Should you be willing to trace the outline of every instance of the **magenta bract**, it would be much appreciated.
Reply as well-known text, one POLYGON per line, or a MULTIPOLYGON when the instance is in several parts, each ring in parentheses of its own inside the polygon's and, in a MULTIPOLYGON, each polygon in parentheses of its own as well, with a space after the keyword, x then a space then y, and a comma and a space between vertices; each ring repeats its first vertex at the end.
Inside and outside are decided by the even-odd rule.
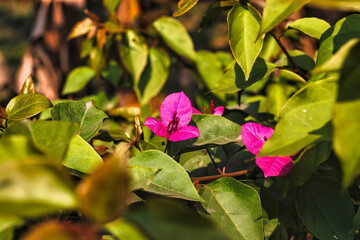
POLYGON ((149 127, 156 135, 167 138, 171 141, 180 141, 188 139, 195 137, 199 137, 199 132, 197 128, 193 126, 188 126, 191 120, 193 112, 190 100, 183 92, 177 92, 169 95, 165 98, 160 107, 160 117, 161 121, 158 121, 157 119, 149 117, 145 120, 144 125, 149 127))
MULTIPOLYGON (((223 112, 224 112, 224 108, 225 107, 221 106, 214 108, 214 104, 212 99, 211 102, 210 106, 211 106, 209 114, 213 115, 217 115, 222 116, 223 112)), ((193 113, 196 114, 203 114, 200 111, 195 108, 191 108, 193 109, 193 113)), ((204 110, 204 114, 207 114, 207 109, 205 106, 204 110)))
MULTIPOLYGON (((265 142, 271 137, 274 131, 272 128, 266 127, 256 123, 247 123, 242 126, 242 140, 247 149, 252 153, 256 155, 260 152, 261 148, 265 142)), ((286 176, 292 168, 293 164, 292 160, 290 156, 283 156, 285 157, 277 156, 265 156, 261 157, 256 157, 256 164, 263 170, 265 177, 278 176, 286 176)))

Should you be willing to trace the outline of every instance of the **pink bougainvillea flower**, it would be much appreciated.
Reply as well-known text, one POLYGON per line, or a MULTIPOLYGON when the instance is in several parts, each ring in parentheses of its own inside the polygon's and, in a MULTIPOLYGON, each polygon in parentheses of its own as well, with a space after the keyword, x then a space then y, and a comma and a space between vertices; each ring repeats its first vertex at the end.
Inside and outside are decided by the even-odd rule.
POLYGON ((144 125, 149 127, 155 134, 161 137, 168 138, 172 142, 185 140, 196 137, 199 137, 199 131, 196 127, 192 126, 188 126, 191 120, 193 112, 190 100, 183 92, 177 92, 169 95, 165 98, 160 107, 160 122, 156 118, 149 117, 145 120, 144 125))
MULTIPOLYGON (((210 106, 210 110, 209 114, 213 115, 217 115, 221 116, 222 115, 224 111, 224 107, 222 106, 221 106, 214 108, 213 100, 211 100, 210 106)), ((192 110, 193 108, 193 113, 196 114, 203 114, 200 111, 193 107, 192 110)), ((207 114, 207 109, 208 108, 204 107, 204 114, 207 114)))
MULTIPOLYGON (((265 142, 273 135, 274 129, 267 127, 261 125, 256 123, 247 123, 242 126, 242 139, 244 144, 249 151, 255 155, 256 155, 260 152, 261 148, 265 142)), ((286 176, 292 168, 293 164, 292 160, 290 156, 264 156, 262 157, 256 157, 256 164, 263 170, 265 177, 278 176, 286 176)))

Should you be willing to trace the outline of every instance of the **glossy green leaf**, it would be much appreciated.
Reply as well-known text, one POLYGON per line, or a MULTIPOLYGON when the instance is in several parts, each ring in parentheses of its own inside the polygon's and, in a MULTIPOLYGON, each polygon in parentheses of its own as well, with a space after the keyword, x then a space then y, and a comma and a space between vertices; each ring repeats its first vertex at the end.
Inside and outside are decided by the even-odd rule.
POLYGON ((169 201, 153 201, 155 200, 145 203, 140 203, 131 207, 128 212, 126 219, 129 219, 133 223, 140 227, 143 231, 150 239, 163 240, 176 239, 197 240, 201 239, 212 240, 229 240, 229 238, 216 227, 212 222, 207 219, 202 217, 197 213, 192 212, 187 208, 169 201))
POLYGON ((208 51, 202 51, 198 51, 197 54, 197 58, 196 65, 199 73, 208 89, 212 91, 215 85, 218 81, 219 81, 223 74, 222 68, 222 64, 221 63, 216 56, 216 55, 208 51))
POLYGON ((130 166, 128 167, 131 181, 130 186, 130 190, 133 191, 140 189, 147 189, 150 185, 152 181, 155 177, 161 170, 162 169, 157 169, 145 167, 137 166, 130 166))
POLYGON ((201 188, 200 193, 206 202, 202 204, 203 208, 209 213, 211 217, 217 224, 221 230, 228 234, 228 236, 235 240, 246 239, 264 239, 262 213, 260 198, 256 190, 232 178, 221 178, 201 188))
POLYGON ((68 94, 75 93, 83 89, 90 80, 94 77, 95 77, 95 73, 92 68, 91 68, 87 66, 81 66, 83 67, 78 67, 72 70, 66 79, 64 87, 62 93, 63 95, 68 94))
POLYGON ((198 1, 199 0, 179 0, 178 4, 178 10, 173 13, 173 17, 177 17, 182 15, 188 11, 195 6, 198 1))
POLYGON ((360 2, 357 0, 310 0, 309 6, 318 7, 324 9, 340 11, 360 11, 360 2))
POLYGON ((103 120, 108 117, 104 112, 98 109, 94 106, 92 102, 78 101, 65 101, 59 103, 54 106, 51 112, 53 120, 57 120, 71 122, 75 122, 79 124, 80 128, 80 136, 84 138, 87 142, 98 132, 102 125, 103 120))
POLYGON ((358 43, 360 39, 356 38, 357 39, 352 39, 350 40, 342 46, 341 47, 334 55, 322 64, 321 65, 316 67, 312 72, 313 74, 325 72, 333 72, 340 71, 343 64, 351 49, 358 43))
POLYGON ((321 35, 329 28, 330 28, 330 24, 323 20, 318 18, 312 17, 308 17, 306 18, 301 18, 295 21, 288 25, 288 27, 296 29, 302 32, 311 37, 318 39, 320 39, 321 35))
POLYGON ((332 80, 323 80, 315 82, 309 83, 293 95, 287 102, 282 109, 279 121, 272 136, 263 146, 258 156, 288 156, 296 153, 308 145, 317 141, 331 139, 332 134, 330 121, 332 117, 332 108, 335 100, 337 85, 336 81, 332 80))
POLYGON ((179 198, 185 199, 193 201, 202 201, 202 198, 198 194, 185 169, 173 159, 166 154, 157 150, 149 150, 138 154, 129 161, 129 166, 139 166, 156 169, 162 169, 155 177, 148 188, 145 190, 170 197, 179 198))
POLYGON ((143 104, 148 103, 153 97, 157 96, 163 87, 166 82, 169 72, 170 63, 170 59, 167 53, 163 50, 152 46, 149 50, 149 56, 148 63, 141 76, 137 87, 140 95, 140 99, 143 104))
POLYGON ((67 154, 63 162, 63 165, 69 168, 74 169, 83 173, 92 173, 95 169, 103 164, 103 160, 102 159, 92 146, 81 137, 79 135, 75 135, 69 143, 67 154))
POLYGON ((5 213, 14 214, 20 216, 33 217, 49 213, 53 213, 63 209, 71 209, 75 208, 77 204, 74 192, 66 176, 59 167, 55 165, 46 159, 29 158, 22 161, 8 161, 0 164, 0 182, 3 183, 0 187, 0 212, 5 213))
POLYGON ((335 181, 329 178, 323 177, 318 177, 313 179, 297 191, 295 197, 295 203, 297 212, 304 224, 317 239, 337 239, 350 240, 354 237, 351 231, 354 214, 354 209, 350 198, 348 194, 339 190, 335 181))
POLYGON ((132 223, 123 219, 120 219, 113 222, 111 222, 105 225, 106 229, 115 236, 119 239, 124 240, 147 240, 148 238, 144 236, 144 235, 141 230, 132 223))
POLYGON ((261 25, 261 29, 259 32, 259 36, 270 31, 288 17, 295 12, 301 8, 308 2, 311 0, 267 0, 266 3, 263 14, 263 19, 261 25))
POLYGON ((98 168, 78 185, 76 191, 79 201, 79 207, 87 216, 99 222, 103 223, 112 221, 122 216, 124 213, 126 206, 126 200, 128 196, 130 180, 126 166, 126 152, 112 156, 106 160, 102 166, 98 168))
POLYGON ((39 113, 48 108, 52 107, 52 104, 49 99, 48 99, 44 96, 43 95, 34 93, 35 94, 21 94, 11 99, 9 103, 7 104, 6 109, 6 117, 7 119, 16 121, 31 117, 39 113))
POLYGON ((137 84, 144 69, 146 65, 148 57, 148 47, 145 41, 144 37, 134 30, 129 29, 125 33, 120 44, 120 56, 123 63, 132 76, 134 80, 135 85, 137 84))
POLYGON ((214 87, 213 92, 233 93, 246 88, 266 77, 273 71, 274 71, 277 65, 269 62, 264 61, 262 58, 258 58, 255 62, 249 78, 248 80, 245 80, 245 76, 242 70, 236 62, 233 62, 227 69, 220 80, 216 83, 214 87))
POLYGON ((245 76, 245 80, 249 79, 251 71, 255 62, 261 51, 263 45, 264 35, 258 37, 258 33, 260 28, 261 17, 259 13, 255 8, 250 5, 244 6, 241 4, 236 4, 229 13, 227 18, 229 31, 229 41, 231 50, 237 62, 240 66, 245 76))
POLYGON ((19 122, 13 123, 4 133, 6 136, 9 135, 19 134, 24 135, 31 139, 35 147, 41 151, 61 161, 64 159, 69 143, 72 138, 75 134, 79 132, 79 126, 75 123, 55 121, 47 121, 39 120, 34 122, 26 120, 19 122))
POLYGON ((310 180, 312 175, 314 174, 320 164, 328 159, 332 150, 332 146, 331 142, 322 142, 314 146, 306 148, 299 156, 290 172, 289 176, 285 178, 278 178, 279 183, 282 190, 285 196, 292 188, 301 186, 310 180))
POLYGON ((360 37, 360 29, 356 26, 359 26, 360 22, 360 14, 354 14, 346 17, 340 20, 333 26, 326 31, 322 36, 320 40, 320 46, 318 52, 316 63, 316 66, 319 66, 323 64, 335 54, 340 48, 343 45, 351 39, 360 37))
POLYGON ((343 186, 348 187, 356 176, 360 175, 360 150, 358 146, 360 139, 360 134, 358 134, 360 130, 360 97, 358 89, 360 88, 360 84, 359 80, 360 76, 359 62, 360 46, 359 41, 351 50, 343 65, 340 75, 337 101, 335 105, 333 115, 334 113, 333 124, 334 134, 333 139, 335 152, 339 158, 341 163, 344 175, 343 178, 343 186))
POLYGON ((122 0, 103 0, 103 3, 104 5, 110 13, 112 13, 116 12, 118 6, 122 0))
POLYGON ((30 74, 25 80, 22 86, 20 93, 23 94, 31 94, 35 93, 35 87, 34 83, 32 79, 32 75, 30 74))
POLYGON ((193 42, 191 38, 183 25, 179 21, 175 19, 170 17, 164 16, 156 20, 153 24, 153 26, 157 31, 168 46, 179 55, 186 57, 194 61, 196 60, 196 54, 194 48, 193 42))

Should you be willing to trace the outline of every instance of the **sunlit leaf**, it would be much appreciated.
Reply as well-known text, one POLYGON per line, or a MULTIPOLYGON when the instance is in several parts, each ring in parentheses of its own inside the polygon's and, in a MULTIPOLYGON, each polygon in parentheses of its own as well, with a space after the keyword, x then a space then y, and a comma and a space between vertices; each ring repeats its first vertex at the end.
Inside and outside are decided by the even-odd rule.
POLYGON ((87 141, 91 139, 100 129, 103 121, 108 116, 104 112, 98 109, 94 106, 92 102, 78 101, 64 101, 59 103, 54 106, 51 112, 53 119, 56 120, 71 122, 75 122, 79 124, 81 130, 79 135, 87 141))
POLYGON ((310 0, 309 6, 317 7, 329 10, 334 9, 332 10, 341 11, 360 11, 360 2, 357 0, 310 0))
POLYGON ((79 22, 73 27, 71 32, 70 33, 67 38, 70 39, 75 38, 88 33, 91 31, 93 31, 96 27, 95 23, 89 18, 88 17, 83 20, 79 22))
POLYGON ((16 121, 31 117, 39 113, 48 108, 52 107, 52 104, 49 99, 48 99, 44 96, 43 95, 34 93, 35 94, 21 94, 11 99, 9 103, 7 104, 6 109, 6 117, 7 119, 16 121))
POLYGON ((197 58, 196 65, 199 73, 203 80, 204 80, 205 84, 209 90, 213 90, 215 84, 219 81, 223 74, 222 67, 221 63, 216 56, 216 55, 208 51, 198 51, 197 54, 197 58))
POLYGON ((161 169, 157 169, 145 167, 137 166, 130 166, 129 168, 128 166, 131 181, 130 186, 130 190, 133 191, 140 189, 147 189, 147 188, 155 177, 157 173, 161 171, 161 169))
POLYGON ((42 153, 38 151, 33 145, 31 141, 31 140, 24 136, 20 135, 12 135, 8 136, 3 136, 0 140, 0 156, 1 154, 0 162, 5 161, 13 161, 19 159, 23 159, 27 157, 40 155, 38 154, 42 153))
POLYGON ((92 68, 85 66, 81 66, 83 67, 78 67, 72 70, 66 79, 64 87, 62 93, 63 95, 73 93, 75 93, 83 89, 86 85, 95 75, 95 73, 92 68))
POLYGON ((177 20, 173 18, 164 16, 156 20, 153 24, 153 26, 157 31, 163 39, 168 46, 178 54, 182 56, 186 57, 194 61, 196 60, 196 54, 194 48, 193 42, 191 38, 183 25, 177 20))
POLYGON ((20 93, 23 94, 31 94, 35 93, 35 87, 34 83, 32 79, 32 75, 30 74, 25 80, 22 86, 20 93))
POLYGON ((173 13, 173 17, 177 17, 182 15, 188 11, 195 6, 198 1, 199 0, 179 0, 178 5, 177 3, 178 9, 178 10, 173 13))
POLYGON ((259 55, 262 48, 263 44, 264 35, 258 37, 258 33, 260 28, 261 17, 259 13, 255 8, 250 5, 245 6, 241 4, 236 4, 229 13, 227 18, 229 31, 229 41, 231 50, 237 62, 240 66, 243 71, 245 76, 245 80, 249 80, 250 73, 256 60, 259 55))
POLYGON ((129 164, 131 166, 139 166, 156 169, 162 169, 155 177, 148 188, 145 190, 156 193, 170 197, 179 198, 185 199, 193 201, 202 201, 202 198, 198 194, 187 173, 184 168, 173 159, 166 154, 157 150, 149 150, 141 153, 130 159, 129 164))
POLYGON ((123 219, 120 219, 113 222, 111 222, 105 225, 106 229, 115 236, 120 239, 125 240, 147 240, 148 238, 144 236, 144 235, 141 230, 132 223, 123 219))
POLYGON ((289 27, 292 28, 296 29, 314 38, 319 39, 320 39, 321 35, 329 28, 330 28, 330 24, 323 20, 318 18, 312 17, 308 17, 310 18, 301 18, 289 24, 289 27))
POLYGON ((204 198, 206 202, 201 204, 208 213, 209 213, 211 217, 223 231, 232 239, 264 239, 261 202, 257 191, 250 187, 231 178, 221 178, 201 188, 200 194, 204 198))

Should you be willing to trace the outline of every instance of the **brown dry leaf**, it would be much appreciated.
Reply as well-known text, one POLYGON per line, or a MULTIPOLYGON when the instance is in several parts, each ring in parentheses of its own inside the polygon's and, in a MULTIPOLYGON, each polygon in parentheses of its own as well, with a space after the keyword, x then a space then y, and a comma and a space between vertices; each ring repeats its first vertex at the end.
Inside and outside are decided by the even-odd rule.
POLYGON ((134 25, 134 24, 136 20, 140 15, 141 12, 138 0, 122 0, 122 1, 119 6, 117 12, 117 14, 119 18, 121 23, 127 25, 134 25))

